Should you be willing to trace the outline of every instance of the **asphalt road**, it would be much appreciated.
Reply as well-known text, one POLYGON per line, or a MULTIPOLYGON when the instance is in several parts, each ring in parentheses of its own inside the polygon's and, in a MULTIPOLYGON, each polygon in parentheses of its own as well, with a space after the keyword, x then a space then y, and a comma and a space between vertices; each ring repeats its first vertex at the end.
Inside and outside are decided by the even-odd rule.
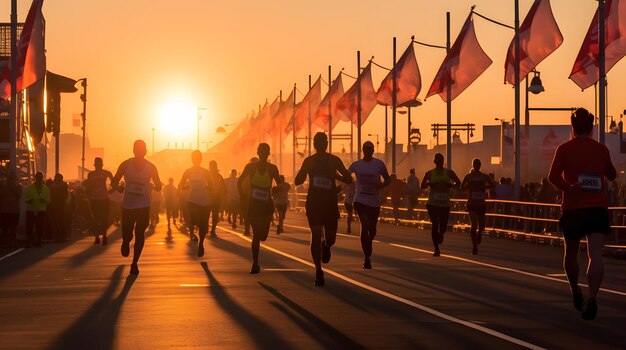
MULTIPOLYGON (((94 246, 92 238, 18 251, 0 251, 0 349, 136 349, 237 348, 290 349, 342 348, 465 349, 563 348, 622 349, 626 347, 626 260, 607 259, 604 287, 599 297, 599 315, 595 321, 583 321, 573 307, 561 265, 562 248, 543 246, 505 239, 484 238, 478 257, 471 255, 471 244, 467 233, 447 232, 440 257, 433 257, 429 231, 380 223, 370 271, 361 269, 362 255, 356 226, 352 235, 346 235, 343 221, 330 264, 326 265, 326 286, 313 286, 314 270, 310 261, 309 238, 304 215, 289 212, 284 234, 271 233, 261 252, 261 274, 249 275, 250 255, 249 240, 226 225, 220 226, 217 239, 207 239, 205 258, 197 258, 195 245, 176 227, 169 234, 163 221, 148 233, 138 278, 128 277, 130 259, 119 254, 120 232, 113 226, 109 246, 94 246)), ((587 261, 581 253, 581 263, 587 261)))

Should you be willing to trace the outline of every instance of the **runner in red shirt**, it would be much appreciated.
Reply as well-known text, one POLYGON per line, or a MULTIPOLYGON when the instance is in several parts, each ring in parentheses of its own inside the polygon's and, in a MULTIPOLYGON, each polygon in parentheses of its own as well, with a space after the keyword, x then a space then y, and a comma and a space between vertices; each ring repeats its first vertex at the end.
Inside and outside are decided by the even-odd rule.
POLYGON ((552 184, 563 191, 560 225, 565 241, 564 268, 569 281, 576 309, 582 312, 582 319, 593 320, 597 312, 597 303, 596 298, 603 278, 604 268, 602 253, 604 238, 611 230, 608 209, 607 189, 608 185, 605 179, 612 180, 616 178, 616 171, 611 161, 610 154, 607 147, 590 138, 595 117, 583 108, 579 108, 570 116, 574 137, 557 148, 549 174, 549 179, 552 184), (583 295, 578 283, 579 268, 577 258, 581 238, 587 237, 588 264, 587 275, 589 287, 589 297, 586 307, 583 295))

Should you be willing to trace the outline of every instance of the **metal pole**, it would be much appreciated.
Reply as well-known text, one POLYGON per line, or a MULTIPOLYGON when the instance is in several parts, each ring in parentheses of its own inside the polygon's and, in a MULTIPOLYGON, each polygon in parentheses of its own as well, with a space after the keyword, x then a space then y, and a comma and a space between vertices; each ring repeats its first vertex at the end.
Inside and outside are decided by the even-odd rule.
MULTIPOLYGON (((387 147, 388 137, 388 106, 385 106, 385 139, 384 137, 385 148, 387 147)), ((387 149, 385 149, 385 163, 387 160, 387 152, 386 154, 387 149)))
POLYGON ((328 111, 329 115, 328 136, 328 151, 331 155, 332 153, 332 97, 330 93, 330 90, 332 86, 331 66, 329 64, 328 69, 328 80, 329 88, 328 111))
POLYGON ((199 130, 200 126, 200 108, 197 108, 197 148, 199 151, 200 147, 200 134, 199 130))
POLYGON ((82 117, 82 148, 81 169, 81 181, 85 180, 84 179, 85 167, 85 153, 86 131, 86 118, 87 96, 87 78, 84 78, 81 83, 83 90, 83 94, 81 97, 83 104, 83 111, 81 115, 82 117))
POLYGON ((411 107, 407 106, 408 111, 407 113, 408 117, 407 126, 407 155, 410 151, 410 147, 411 129, 411 107))
POLYGON ((521 163, 520 140, 520 85, 519 81, 520 75, 520 51, 519 28, 519 0, 515 0, 515 22, 514 20, 515 34, 514 42, 515 48, 515 64, 514 68, 515 70, 515 118, 514 122, 515 156, 515 164, 514 169, 515 173, 514 188, 514 198, 519 200, 519 193, 521 182, 521 163))
POLYGON ((361 74, 360 55, 360 51, 357 51, 357 82, 356 80, 357 88, 357 152, 358 156, 357 159, 361 159, 361 74))
POLYGON ((605 127, 606 105, 605 97, 606 93, 606 78, 605 55, 605 0, 598 0, 599 32, 599 53, 598 57, 599 65, 599 94, 598 98, 599 104, 598 140, 601 144, 605 144, 605 127))
POLYGON ((525 79, 525 121, 524 126, 525 124, 525 134, 528 139, 529 139, 529 126, 530 128, 529 121, 530 117, 529 102, 529 87, 528 74, 525 79))
MULTIPOLYGON (((312 140, 312 124, 311 115, 310 102, 308 108, 307 106, 308 112, 308 156, 312 155, 311 154, 312 140)), ((309 75, 309 93, 311 93, 311 75, 309 75)))
MULTIPOLYGON (((282 137, 284 131, 280 128, 283 126, 279 124, 278 126, 279 152, 279 162, 280 170, 281 174, 283 171, 283 159, 282 148, 283 150, 284 141, 282 137)), ((279 108, 280 108, 283 102, 282 98, 283 94, 281 89, 279 92, 279 108)))
POLYGON ((10 42, 11 48, 11 89, 10 110, 9 117, 9 141, 10 145, 9 149, 10 165, 9 169, 12 171, 17 171, 17 97, 17 55, 17 0, 11 0, 11 26, 10 30, 11 36, 10 42))
POLYGON ((351 163, 354 162, 354 123, 351 122, 350 125, 350 159, 351 163))
POLYGON ((391 172, 396 174, 396 149, 397 139, 396 126, 397 92, 397 83, 396 78, 397 74, 396 69, 396 37, 393 37, 393 57, 392 80, 392 154, 392 161, 391 172))
MULTIPOLYGON (((295 124, 295 120, 296 92, 296 84, 294 84, 293 93, 293 104, 294 108, 292 114, 292 119, 291 117, 292 123, 292 160, 293 164, 292 165, 292 169, 293 179, 295 179, 296 173, 296 144, 297 140, 296 139, 295 124)), ((298 204, 294 202, 296 206, 298 204)))
MULTIPOLYGON (((446 158, 448 163, 448 168, 452 168, 452 136, 451 132, 452 114, 452 102, 450 97, 451 95, 451 83, 450 79, 448 79, 446 88, 446 92, 448 101, 446 102, 447 112, 447 133, 446 158)), ((450 12, 446 12, 446 31, 447 35, 446 44, 446 52, 449 53, 451 46, 450 23, 450 12)))

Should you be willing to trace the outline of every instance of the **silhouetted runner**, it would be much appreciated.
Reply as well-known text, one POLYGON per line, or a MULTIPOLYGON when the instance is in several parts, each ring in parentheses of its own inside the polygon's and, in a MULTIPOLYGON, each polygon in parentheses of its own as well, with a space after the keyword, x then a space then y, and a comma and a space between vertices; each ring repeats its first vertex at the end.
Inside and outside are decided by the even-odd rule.
POLYGON ((109 210, 110 206, 109 195, 109 191, 107 187, 107 180, 112 182, 113 176, 111 172, 103 169, 103 159, 97 156, 94 160, 94 171, 89 172, 85 185, 93 219, 92 225, 95 238, 94 244, 98 244, 107 245, 107 230, 109 226, 109 210), (102 237, 102 241, 100 241, 100 234, 102 237))
POLYGON ((347 233, 352 233, 351 226, 352 222, 354 219, 354 210, 353 206, 355 194, 355 183, 354 182, 343 185, 344 199, 344 206, 346 210, 347 214, 347 233))
POLYGON ((284 232, 284 226, 283 226, 286 215, 287 209, 289 205, 289 192, 291 188, 290 184, 286 183, 283 175, 279 176, 281 183, 277 185, 273 188, 273 197, 276 211, 278 215, 278 222, 276 232, 278 234, 284 232))
POLYGON ((226 198, 225 197, 226 191, 225 183, 224 179, 220 173, 216 161, 212 160, 209 164, 209 171, 211 179, 211 218, 212 216, 210 235, 211 238, 216 238, 216 228, 218 223, 220 219, 220 214, 223 205, 222 201, 222 197, 226 198))
MULTIPOLYGON (((240 223, 243 222, 244 228, 244 236, 250 236, 250 223, 248 213, 250 205, 251 191, 250 176, 243 179, 240 177, 237 181, 238 194, 240 197, 239 204, 240 202, 240 223), (239 184, 240 178, 242 182, 241 185, 239 184)), ((260 160, 256 157, 252 157, 248 164, 254 164, 260 160)))
POLYGON ((171 228, 171 221, 176 227, 176 219, 178 216, 178 200, 177 189, 174 184, 174 180, 171 176, 168 180, 168 184, 163 187, 163 197, 165 204, 168 232, 171 228))
POLYGON ((467 208, 471 223, 470 233, 473 247, 472 254, 478 254, 478 246, 482 240, 482 233, 485 228, 486 204, 486 191, 494 187, 494 184, 490 176, 484 173, 480 172, 481 165, 481 161, 477 158, 472 161, 472 169, 464 178, 461 185, 461 190, 468 190, 467 208))

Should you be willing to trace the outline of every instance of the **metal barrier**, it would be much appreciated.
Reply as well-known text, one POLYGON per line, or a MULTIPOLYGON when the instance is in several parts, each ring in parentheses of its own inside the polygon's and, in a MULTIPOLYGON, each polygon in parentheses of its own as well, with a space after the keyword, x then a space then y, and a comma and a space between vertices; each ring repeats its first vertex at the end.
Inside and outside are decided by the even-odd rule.
MULTIPOLYGON (((562 235, 559 229, 560 205, 543 203, 500 200, 487 199, 486 228, 483 234, 554 245, 562 245, 562 235)), ((381 206, 381 220, 406 225, 413 225, 423 228, 430 225, 430 221, 426 208, 427 198, 418 198, 418 203, 410 216, 404 199, 398 207, 398 216, 397 221, 393 215, 393 207, 389 205, 391 199, 387 198, 387 203, 381 206)), ((626 249, 626 207, 609 207, 613 231, 606 239, 607 247, 626 249)), ((468 230, 470 221, 466 206, 467 199, 451 199, 451 209, 449 223, 453 228, 461 230, 468 230)), ((306 200, 306 193, 298 193, 294 195, 297 199, 294 208, 302 209, 306 200)), ((340 201, 340 208, 344 205, 340 201)))

